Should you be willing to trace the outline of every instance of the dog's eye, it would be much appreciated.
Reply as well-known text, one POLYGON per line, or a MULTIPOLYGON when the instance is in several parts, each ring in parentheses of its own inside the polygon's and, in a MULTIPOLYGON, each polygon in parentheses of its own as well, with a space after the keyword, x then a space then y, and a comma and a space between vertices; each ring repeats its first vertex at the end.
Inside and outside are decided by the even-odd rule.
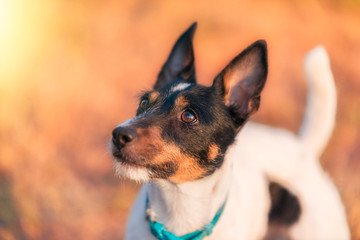
POLYGON ((149 104, 149 100, 147 98, 143 98, 145 99, 142 99, 140 103, 140 107, 142 110, 146 110, 148 108, 149 104))
POLYGON ((190 110, 188 110, 184 111, 181 115, 181 120, 186 123, 195 123, 197 120, 196 116, 194 112, 190 110))

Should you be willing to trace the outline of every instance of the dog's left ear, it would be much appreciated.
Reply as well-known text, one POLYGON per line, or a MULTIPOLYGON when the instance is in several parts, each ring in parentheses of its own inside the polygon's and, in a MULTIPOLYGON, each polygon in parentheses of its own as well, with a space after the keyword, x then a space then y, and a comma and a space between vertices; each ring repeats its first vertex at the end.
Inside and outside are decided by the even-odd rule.
POLYGON ((260 103, 260 94, 265 84, 268 70, 267 57, 267 46, 264 40, 257 41, 247 48, 230 62, 214 80, 213 86, 218 93, 223 97, 225 105, 227 106, 237 126, 240 127, 248 118, 252 114, 258 110, 260 103))
POLYGON ((158 78, 154 86, 154 89, 158 89, 166 85, 172 81, 179 76, 180 77, 187 82, 192 83, 196 83, 195 74, 194 56, 193 43, 192 44, 193 38, 196 29, 197 23, 195 22, 181 35, 175 44, 167 60, 163 66, 158 76, 158 78))

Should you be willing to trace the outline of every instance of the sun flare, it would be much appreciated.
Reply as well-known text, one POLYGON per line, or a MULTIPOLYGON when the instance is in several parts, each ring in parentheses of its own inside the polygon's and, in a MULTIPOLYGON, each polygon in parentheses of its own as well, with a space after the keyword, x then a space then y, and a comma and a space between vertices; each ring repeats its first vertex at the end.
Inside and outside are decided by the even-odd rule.
POLYGON ((17 0, 0 0, 0 79, 0 83, 14 84, 14 79, 19 79, 24 72, 34 62, 34 58, 38 54, 43 47, 44 36, 48 34, 43 28, 50 22, 46 17, 44 9, 47 5, 43 4, 42 5, 40 0, 29 1, 17 0))

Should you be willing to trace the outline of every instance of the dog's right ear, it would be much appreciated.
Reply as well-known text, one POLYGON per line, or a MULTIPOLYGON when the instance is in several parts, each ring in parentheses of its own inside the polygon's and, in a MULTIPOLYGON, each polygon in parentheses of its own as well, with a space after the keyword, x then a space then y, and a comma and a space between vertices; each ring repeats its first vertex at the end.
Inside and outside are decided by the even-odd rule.
POLYGON ((260 103, 260 94, 265 84, 268 70, 267 59, 267 46, 265 41, 261 40, 252 44, 230 62, 215 79, 213 85, 216 92, 221 95, 224 100, 225 105, 227 106, 232 117, 238 128, 247 120, 249 116, 258 110, 260 103))
POLYGON ((195 83, 196 81, 195 75, 194 54, 193 45, 192 41, 196 29, 197 23, 195 22, 182 34, 176 42, 167 60, 163 66, 158 76, 158 78, 154 86, 154 89, 158 89, 166 85, 172 81, 179 76, 183 80, 190 83, 195 83))

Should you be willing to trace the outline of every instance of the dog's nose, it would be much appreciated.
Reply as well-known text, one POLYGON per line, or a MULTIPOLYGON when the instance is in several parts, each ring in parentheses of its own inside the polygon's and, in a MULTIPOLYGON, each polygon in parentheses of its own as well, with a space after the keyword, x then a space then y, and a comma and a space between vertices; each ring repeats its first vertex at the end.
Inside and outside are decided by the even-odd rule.
POLYGON ((118 127, 114 129, 112 133, 112 140, 115 146, 122 147, 123 147, 128 143, 132 141, 136 136, 136 132, 133 129, 125 127, 118 127))

